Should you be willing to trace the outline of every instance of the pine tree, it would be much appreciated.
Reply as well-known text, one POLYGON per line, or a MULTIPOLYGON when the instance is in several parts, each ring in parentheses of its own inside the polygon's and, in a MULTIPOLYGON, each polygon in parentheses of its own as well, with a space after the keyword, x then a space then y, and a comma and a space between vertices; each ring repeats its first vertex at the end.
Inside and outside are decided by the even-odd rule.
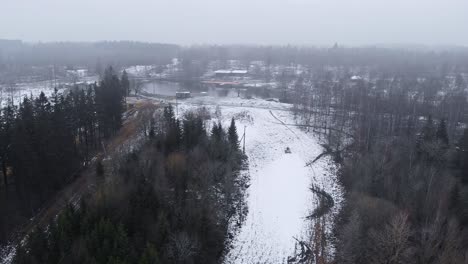
POLYGON ((104 174, 104 167, 102 163, 102 161, 103 160, 99 159, 96 164, 96 174, 99 176, 103 176, 104 174))
POLYGON ((108 138, 114 134, 122 125, 122 115, 124 111, 124 104, 125 94, 122 92, 121 83, 114 71, 112 67, 106 69, 104 76, 99 85, 95 86, 96 106, 97 106, 96 110, 98 113, 98 123, 100 132, 104 138, 108 138))
POLYGON ((7 168, 11 158, 11 142, 13 134, 13 128, 15 120, 15 107, 11 101, 7 105, 2 111, 2 113, 0 116, 0 156, 1 168, 3 176, 4 185, 6 190, 6 194, 8 195, 8 185, 9 185, 8 181, 7 168))
POLYGON ((125 96, 129 96, 130 94, 130 83, 127 72, 124 70, 122 74, 121 80, 121 84, 123 92, 124 92, 125 96))
POLYGON ((459 141, 458 145, 459 151, 460 174, 462 181, 464 184, 468 184, 468 128, 466 128, 462 137, 459 141))
POLYGON ((203 141, 206 136, 206 132, 203 124, 203 120, 198 116, 193 113, 188 113, 185 117, 182 125, 183 127, 182 132, 182 136, 184 144, 187 149, 191 149, 203 141))
POLYGON ((460 211, 461 216, 461 220, 463 225, 468 225, 468 188, 465 188, 463 192, 462 190, 461 205, 461 213, 460 211))
POLYGON ((35 125, 34 110, 32 102, 28 98, 24 98, 22 103, 19 108, 17 119, 15 123, 14 135, 11 146, 12 152, 12 159, 11 163, 15 177, 15 185, 17 194, 19 195, 24 212, 33 216, 37 204, 44 200, 43 193, 44 182, 41 176, 41 170, 39 166, 38 153, 36 153, 37 147, 37 134, 35 130, 35 125))
POLYGON ((238 137, 237 130, 234 118, 232 118, 230 126, 228 130, 228 140, 232 148, 232 149, 237 151, 239 148, 239 141, 238 137))
POLYGON ((166 133, 165 134, 165 142, 166 152, 170 152, 179 148, 182 136, 181 125, 180 127, 180 122, 179 120, 175 118, 175 116, 172 105, 171 105, 164 107, 163 114, 164 124, 166 133))
POLYGON ((15 255, 13 259, 13 263, 16 264, 28 264, 33 263, 33 261, 30 256, 25 247, 21 245, 16 246, 15 255))
POLYGON ((164 119, 167 124, 174 122, 175 118, 174 109, 173 111, 173 107, 170 103, 168 106, 164 107, 163 114, 164 119))
POLYGON ((433 121, 431 115, 429 115, 428 119, 423 127, 421 132, 418 136, 416 144, 416 147, 419 158, 420 157, 428 159, 428 161, 432 159, 433 157, 432 155, 433 149, 432 145, 435 138, 435 134, 433 121))
POLYGON ((45 232, 40 228, 36 228, 36 229, 32 231, 28 238, 27 245, 27 246, 29 250, 28 254, 39 263, 45 263, 47 259, 48 245, 47 238, 45 232))
POLYGON ((421 134, 421 139, 426 142, 429 142, 433 140, 434 138, 434 127, 433 120, 431 115, 429 115, 429 116, 424 127, 423 128, 421 134))
POLYGON ((446 145, 450 144, 449 143, 448 135, 447 132, 446 123, 445 119, 442 119, 440 122, 435 135, 436 139, 440 142, 446 145))
POLYGON ((458 145, 461 151, 466 152, 468 152, 468 128, 465 128, 463 135, 460 139, 458 145))
POLYGON ((222 133, 223 129, 221 123, 218 122, 218 124, 214 123, 213 124, 212 130, 211 133, 212 138, 216 140, 217 141, 221 141, 223 137, 222 133))
POLYGON ((213 123, 213 125, 211 134, 210 147, 210 151, 211 157, 215 159, 224 161, 228 159, 230 146, 227 142, 226 133, 223 128, 220 122, 217 123, 219 124, 213 123))
POLYGON ((138 263, 139 264, 156 264, 160 263, 157 251, 155 247, 150 243, 148 243, 138 263))

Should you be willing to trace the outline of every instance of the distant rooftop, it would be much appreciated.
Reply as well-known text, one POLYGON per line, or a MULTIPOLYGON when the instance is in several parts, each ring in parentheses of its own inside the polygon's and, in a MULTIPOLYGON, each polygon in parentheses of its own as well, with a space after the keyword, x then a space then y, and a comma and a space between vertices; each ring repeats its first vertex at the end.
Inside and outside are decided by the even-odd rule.
POLYGON ((238 74, 246 74, 249 72, 246 70, 234 70, 230 72, 233 72, 231 73, 238 74))
POLYGON ((362 80, 362 77, 357 75, 352 76, 350 79, 353 80, 362 80))
POLYGON ((213 73, 217 74, 246 74, 249 72, 246 70, 218 70, 213 73))

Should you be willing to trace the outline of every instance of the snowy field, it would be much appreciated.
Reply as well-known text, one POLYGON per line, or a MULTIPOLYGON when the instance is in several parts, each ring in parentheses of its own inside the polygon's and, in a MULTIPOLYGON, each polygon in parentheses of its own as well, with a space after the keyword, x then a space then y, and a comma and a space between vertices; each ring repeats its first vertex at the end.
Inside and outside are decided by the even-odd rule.
MULTIPOLYGON (((63 82, 55 83, 49 80, 50 81, 45 81, 26 83, 18 83, 11 87, 7 85, 0 85, 0 107, 3 107, 7 105, 9 100, 10 100, 16 105, 23 101, 24 97, 33 98, 37 98, 42 91, 49 99, 54 93, 54 88, 56 85, 59 87, 57 92, 62 93, 68 89, 63 87, 71 87, 75 84, 63 82)), ((91 84, 98 80, 98 76, 90 76, 81 79, 80 83, 91 84)))
POLYGON ((288 256, 293 256, 296 240, 307 240, 311 230, 311 221, 305 218, 317 207, 317 198, 309 189, 311 184, 315 184, 331 195, 335 201, 335 206, 332 210, 331 215, 336 215, 342 200, 342 191, 338 184, 333 163, 326 156, 309 167, 305 164, 317 157, 323 150, 318 140, 313 134, 305 132, 297 127, 284 125, 296 123, 289 109, 290 105, 256 99, 197 97, 178 104, 179 114, 204 104, 213 113, 218 105, 221 110, 221 121, 226 128, 233 116, 236 120, 240 138, 246 126, 246 153, 249 158, 249 167, 251 180, 247 199, 249 210, 246 220, 233 242, 232 248, 226 257, 225 263, 286 263, 288 256), (285 153, 287 147, 291 148, 291 154, 285 153))
MULTIPOLYGON (((9 100, 12 100, 15 105, 17 105, 22 101, 24 97, 31 97, 35 98, 39 96, 42 91, 45 95, 49 97, 54 93, 54 83, 50 81, 40 81, 42 82, 26 83, 20 83, 16 84, 13 88, 6 86, 0 85, 0 107, 6 106, 9 100)), ((59 92, 63 92, 63 90, 59 90, 59 92)))

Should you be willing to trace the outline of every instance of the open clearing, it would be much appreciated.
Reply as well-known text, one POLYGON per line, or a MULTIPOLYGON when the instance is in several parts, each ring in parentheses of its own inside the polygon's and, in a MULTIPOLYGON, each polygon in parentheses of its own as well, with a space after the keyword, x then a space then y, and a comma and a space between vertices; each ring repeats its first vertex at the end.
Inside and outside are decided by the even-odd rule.
MULTIPOLYGON (((244 126, 246 127, 246 142, 245 149, 249 159, 250 186, 248 190, 247 202, 249 209, 246 219, 232 243, 232 248, 226 257, 225 263, 286 263, 288 258, 294 254, 296 240, 307 240, 311 230, 310 220, 306 219, 317 206, 318 199, 310 190, 311 184, 316 185, 331 195, 335 201, 335 206, 332 210, 328 219, 332 219, 338 210, 342 199, 342 191, 336 178, 334 165, 327 156, 321 159, 310 166, 305 165, 318 156, 323 150, 314 134, 306 132, 297 127, 284 125, 294 123, 294 118, 288 109, 289 105, 256 99, 246 100, 235 98, 216 98, 206 97, 190 99, 178 104, 179 114, 204 104, 213 113, 217 107, 223 113, 218 117, 226 128, 233 116, 236 120, 239 137, 242 137, 244 126), (290 154, 284 151, 288 147, 292 150, 290 154)), ((330 234, 330 228, 333 223, 328 223, 328 234, 330 234)), ((218 121, 215 116, 212 121, 218 121)))

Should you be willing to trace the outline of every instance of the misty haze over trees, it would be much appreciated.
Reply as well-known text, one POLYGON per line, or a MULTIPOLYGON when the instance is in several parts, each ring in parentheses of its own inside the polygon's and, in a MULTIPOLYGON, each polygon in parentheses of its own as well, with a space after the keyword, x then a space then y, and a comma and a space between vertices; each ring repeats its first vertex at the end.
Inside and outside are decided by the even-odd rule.
POLYGON ((127 41, 31 43, 13 40, 0 40, 0 239, 2 263, 246 263, 349 263, 468 263, 468 48, 461 46, 437 48, 426 46, 370 46, 348 47, 337 44, 328 47, 247 45, 199 45, 185 46, 127 41), (283 222, 282 205, 294 207, 289 184, 303 185, 294 174, 303 170, 307 179, 306 196, 299 205, 302 216, 295 222, 283 222), (262 217, 272 218, 279 223, 278 229, 300 229, 286 249, 278 245, 275 234, 269 234, 262 217), (266 201, 274 210, 255 211, 270 187, 275 198, 266 201), (266 170, 262 164, 277 165, 284 167, 266 170), (257 239, 267 246, 257 249, 257 239), (278 190, 271 180, 280 180, 278 190), (275 178, 276 169, 283 178, 275 178), (245 230, 252 233, 244 239, 245 230))

